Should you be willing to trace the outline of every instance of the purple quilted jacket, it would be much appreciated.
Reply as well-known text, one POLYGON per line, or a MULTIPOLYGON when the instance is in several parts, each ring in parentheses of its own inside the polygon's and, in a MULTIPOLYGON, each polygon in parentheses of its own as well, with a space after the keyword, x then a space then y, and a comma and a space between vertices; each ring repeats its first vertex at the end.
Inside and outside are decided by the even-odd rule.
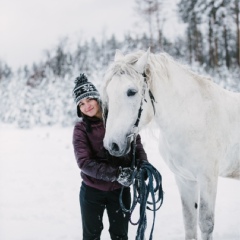
MULTIPOLYGON (((105 132, 103 121, 94 119, 91 123, 92 130, 90 133, 86 131, 86 123, 83 121, 77 122, 74 128, 73 135, 73 146, 76 160, 78 165, 81 170, 81 176, 83 180, 87 185, 103 191, 111 191, 116 189, 121 188, 121 185, 116 181, 119 169, 119 166, 125 167, 129 167, 131 164, 131 158, 132 154, 131 151, 128 155, 121 157, 115 157, 110 155, 107 150, 104 149, 103 144, 103 140, 105 132)), ((140 134, 137 137, 136 158, 142 160, 147 160, 147 156, 145 152, 141 143, 140 134)))

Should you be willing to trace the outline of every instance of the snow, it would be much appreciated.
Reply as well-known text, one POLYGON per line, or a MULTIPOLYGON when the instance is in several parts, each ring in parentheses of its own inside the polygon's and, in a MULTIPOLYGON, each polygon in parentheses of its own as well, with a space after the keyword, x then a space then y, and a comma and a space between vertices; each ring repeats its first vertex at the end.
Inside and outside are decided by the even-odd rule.
MULTIPOLYGON (((71 140, 72 140, 72 127, 63 128, 59 127, 42 127, 25 130, 19 129, 9 125, 0 125, 0 240, 76 240, 82 238, 81 221, 78 199, 79 189, 81 183, 81 179, 79 175, 79 170, 75 161, 71 140)), ((174 176, 162 160, 157 148, 157 141, 147 130, 141 133, 143 143, 151 163, 161 172, 163 180, 163 188, 165 193, 163 206, 157 213, 154 232, 153 239, 174 240, 184 239, 184 231, 181 210, 180 198, 174 178, 174 176)), ((229 179, 219 178, 219 182, 216 206, 216 215, 214 235, 214 240, 240 240, 240 182, 229 179)), ((102 240, 109 240, 107 215, 104 215, 104 229, 102 233, 102 240)), ((133 240, 137 229, 135 226, 130 225, 129 239, 133 240)), ((147 238, 151 228, 152 218, 152 212, 148 212, 148 219, 147 238)), ((132 218, 137 219, 137 211, 132 218)))

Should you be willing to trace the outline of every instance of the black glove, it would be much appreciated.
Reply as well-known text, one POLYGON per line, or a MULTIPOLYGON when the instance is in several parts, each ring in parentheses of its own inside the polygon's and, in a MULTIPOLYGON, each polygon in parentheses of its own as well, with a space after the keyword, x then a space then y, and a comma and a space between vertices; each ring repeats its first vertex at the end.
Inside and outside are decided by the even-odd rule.
POLYGON ((119 172, 117 180, 120 184, 126 187, 129 187, 133 182, 133 177, 134 169, 133 171, 130 167, 122 168, 120 166, 119 171, 119 172))

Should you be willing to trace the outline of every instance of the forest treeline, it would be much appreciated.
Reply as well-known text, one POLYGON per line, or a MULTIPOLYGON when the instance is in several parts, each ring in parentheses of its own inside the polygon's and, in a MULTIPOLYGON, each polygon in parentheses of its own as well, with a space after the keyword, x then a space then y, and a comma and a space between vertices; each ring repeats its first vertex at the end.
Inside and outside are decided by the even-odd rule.
POLYGON ((89 41, 80 38, 73 46, 67 36, 58 43, 53 49, 45 50, 42 61, 21 67, 14 71, 4 60, 0 60, 0 122, 7 123, 14 123, 21 127, 29 127, 37 125, 51 125, 55 124, 70 125, 75 121, 75 110, 71 95, 74 79, 80 72, 85 72, 98 86, 109 63, 113 60, 116 48, 125 53, 140 50, 146 50, 151 46, 151 52, 157 53, 163 51, 191 66, 198 72, 211 75, 218 84, 233 91, 240 91, 240 50, 239 0, 180 0, 177 6, 177 14, 179 19, 185 26, 185 34, 176 34, 175 40, 169 40, 164 34, 163 28, 167 17, 163 13, 164 0, 136 0, 136 10, 144 30, 141 34, 126 33, 122 40, 117 39, 114 33, 110 38, 103 37, 100 41, 93 38, 89 41))

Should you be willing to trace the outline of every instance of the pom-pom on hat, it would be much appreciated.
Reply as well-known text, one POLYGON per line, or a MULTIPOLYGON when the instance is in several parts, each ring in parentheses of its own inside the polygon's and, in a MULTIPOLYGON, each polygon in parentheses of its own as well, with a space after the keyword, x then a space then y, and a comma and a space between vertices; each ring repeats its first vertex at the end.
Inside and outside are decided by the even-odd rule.
POLYGON ((78 105, 81 100, 85 98, 94 98, 99 99, 100 97, 100 95, 98 91, 94 85, 90 82, 88 80, 86 76, 83 73, 75 79, 75 86, 73 90, 73 97, 75 102, 77 106, 77 114, 80 118, 81 117, 81 113, 79 108, 78 105))

